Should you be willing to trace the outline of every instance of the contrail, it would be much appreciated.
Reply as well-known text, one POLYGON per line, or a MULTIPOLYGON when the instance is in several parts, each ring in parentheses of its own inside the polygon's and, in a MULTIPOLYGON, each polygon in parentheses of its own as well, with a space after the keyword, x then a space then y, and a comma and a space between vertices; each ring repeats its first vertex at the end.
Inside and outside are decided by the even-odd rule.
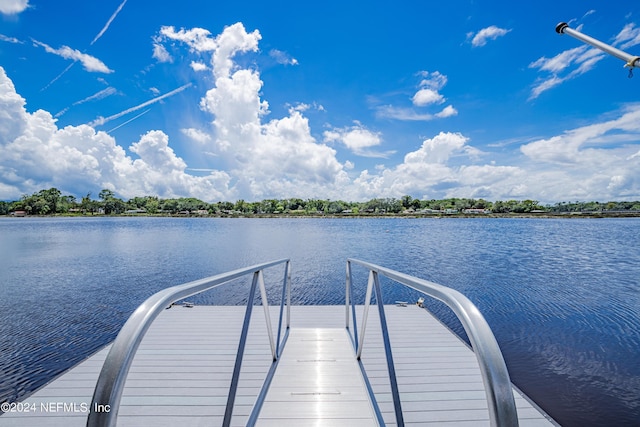
POLYGON ((122 9, 126 3, 127 1, 128 0, 124 0, 119 6, 115 12, 112 15, 103 28, 93 40, 90 44, 91 47, 98 39, 100 39, 107 30, 113 21, 122 9))
POLYGON ((87 124, 93 127, 103 125, 108 122, 123 116, 130 113, 146 107, 178 93, 192 86, 192 83, 188 83, 184 85, 165 94, 152 99, 141 104, 137 106, 133 107, 111 116, 105 118, 101 117, 98 118, 87 124))
POLYGON ((75 63, 75 62, 76 61, 72 62, 56 77, 51 81, 44 87, 40 90, 41 92, 47 89, 67 72, 75 63))
POLYGON ((106 133, 110 134, 112 132, 129 123, 135 120, 150 111, 150 109, 148 109, 146 110, 132 118, 117 126, 106 132, 106 133))
MULTIPOLYGON (((124 0, 112 15, 103 28, 93 40, 90 44, 91 47, 98 39, 100 39, 107 30, 115 18, 122 9, 127 1, 128 0, 124 0)), ((39 91, 43 91, 47 89, 67 72, 72 68, 75 63, 74 61, 66 68, 56 77, 45 86, 39 91)))
POLYGON ((58 118, 67 112, 71 107, 83 104, 90 101, 103 99, 116 93, 118 91, 112 87, 108 87, 96 93, 81 100, 75 102, 69 107, 64 108, 64 109, 57 113, 54 117, 58 118))

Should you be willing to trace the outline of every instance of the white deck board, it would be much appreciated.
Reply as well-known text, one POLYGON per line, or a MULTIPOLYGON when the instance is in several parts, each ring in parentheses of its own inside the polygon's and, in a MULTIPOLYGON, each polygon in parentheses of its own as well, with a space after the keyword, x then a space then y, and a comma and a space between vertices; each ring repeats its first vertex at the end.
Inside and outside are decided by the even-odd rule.
POLYGON ((269 425, 273 422, 286 421, 294 425, 310 423, 314 425, 331 425, 338 421, 352 420, 367 425, 376 425, 375 415, 347 333, 344 328, 292 328, 287 341, 286 346, 267 394, 256 425, 260 426, 269 425))
MULTIPOLYGON (((163 312, 156 320, 143 340, 130 370, 123 395, 118 420, 118 426, 191 426, 221 425, 245 307, 197 306, 192 308, 174 307, 163 312)), ((411 306, 406 307, 386 306, 386 311, 405 423, 409 426, 427 425, 464 426, 490 425, 484 388, 475 356, 461 341, 424 310, 411 306)), ((90 403, 95 383, 109 348, 105 348, 35 393, 23 402, 36 405, 36 411, 29 413, 6 413, 0 417, 0 426, 85 426, 87 413, 81 407, 90 403), (41 408, 57 404, 68 405, 54 412, 44 412, 41 408)), ((286 367, 285 360, 288 349, 294 355, 293 330, 277 371, 288 372, 285 386, 279 386, 275 379, 270 390, 274 405, 264 405, 259 426, 318 425, 308 414, 317 408, 317 395, 303 394, 305 390, 332 393, 347 376, 359 371, 357 365, 337 371, 339 375, 315 375, 310 387, 307 368, 286 367), (300 388, 292 402, 283 403, 282 396, 292 397, 290 387, 300 388)), ((257 305, 254 309, 231 425, 240 426, 245 424, 271 364, 270 350, 262 308, 257 305)), ((396 425, 377 311, 377 307, 371 306, 362 359, 386 425, 396 425)), ((345 310, 343 306, 293 306, 291 328, 336 328, 347 338, 344 328, 345 310)), ((335 394, 325 394, 323 403, 334 416, 326 425, 357 427, 373 425, 371 419, 360 414, 370 412, 369 402, 340 403, 335 394), (341 410, 361 416, 345 419, 341 410)), ((520 426, 542 426, 552 424, 525 399, 515 392, 520 426)), ((319 348, 319 342, 299 341, 300 348, 309 350, 310 360, 335 357, 319 348)), ((351 399, 360 393, 362 384, 342 382, 342 392, 351 399)), ((273 308, 271 314, 274 333, 277 329, 277 310, 273 308)), ((348 354, 353 348, 343 345, 348 354)))

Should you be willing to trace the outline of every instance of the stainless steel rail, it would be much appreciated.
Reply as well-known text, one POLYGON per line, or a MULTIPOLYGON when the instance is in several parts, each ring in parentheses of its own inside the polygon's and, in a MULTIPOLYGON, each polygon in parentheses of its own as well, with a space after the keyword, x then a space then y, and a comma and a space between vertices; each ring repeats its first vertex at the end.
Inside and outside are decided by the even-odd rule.
POLYGON ((208 290, 249 274, 253 274, 251 287, 229 393, 223 426, 230 424, 233 407, 253 304, 256 287, 260 288, 273 360, 279 359, 281 348, 280 341, 285 300, 287 304, 286 326, 288 330, 290 322, 290 259, 282 259, 240 269, 165 289, 153 295, 137 308, 127 321, 116 338, 106 358, 96 385, 87 422, 88 427, 107 426, 111 427, 116 425, 119 406, 127 375, 135 354, 144 336, 154 319, 167 307, 174 302, 208 290), (263 270, 285 263, 285 269, 282 298, 280 308, 278 333, 275 344, 272 332, 265 286, 263 276, 263 270), (108 410, 96 411, 97 407, 108 410))
POLYGON ((351 305, 353 320, 353 339, 358 360, 362 353, 364 338, 372 287, 375 287, 376 301, 378 306, 393 397, 397 424, 400 427, 404 425, 401 406, 389 340, 389 336, 384 313, 384 307, 378 275, 382 275, 399 283, 445 303, 459 319, 468 336, 479 364, 487 399, 491 426, 518 426, 517 412, 511 382, 505 362, 497 342, 488 324, 476 306, 461 293, 453 289, 370 263, 354 259, 348 259, 346 270, 346 296, 345 300, 346 328, 350 328, 349 304, 351 305), (355 311, 355 303, 352 296, 353 279, 352 272, 352 265, 358 265, 369 269, 369 278, 359 338, 355 311))

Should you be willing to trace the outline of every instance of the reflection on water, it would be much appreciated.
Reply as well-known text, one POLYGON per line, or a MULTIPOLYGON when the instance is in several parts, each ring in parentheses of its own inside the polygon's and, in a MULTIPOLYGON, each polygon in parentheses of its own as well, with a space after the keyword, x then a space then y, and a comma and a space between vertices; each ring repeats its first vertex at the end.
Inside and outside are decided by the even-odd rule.
MULTIPOLYGON (((20 399, 113 339, 128 316, 144 299, 163 288, 241 267, 278 258, 291 258, 293 267, 292 296, 295 304, 342 304, 344 297, 345 258, 360 258, 449 286, 461 291, 476 303, 493 329, 505 355, 513 381, 563 425, 640 425, 640 273, 639 220, 467 219, 213 219, 166 218, 9 218, 0 221, 0 401, 20 399)), ((247 299, 248 279, 189 299, 206 304, 242 304, 247 299)), ((418 299, 414 292, 383 281, 386 302, 418 299)), ((455 331, 463 332, 451 313, 436 302, 428 306, 455 331)), ((270 301, 278 301, 281 270, 266 275, 270 301)), ((357 298, 363 299, 367 272, 356 270, 357 298)))

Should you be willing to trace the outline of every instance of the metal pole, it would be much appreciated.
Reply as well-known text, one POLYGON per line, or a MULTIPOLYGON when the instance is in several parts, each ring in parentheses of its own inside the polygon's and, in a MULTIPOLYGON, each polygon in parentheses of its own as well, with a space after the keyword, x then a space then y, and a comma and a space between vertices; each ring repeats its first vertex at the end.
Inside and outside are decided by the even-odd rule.
POLYGON ((569 27, 568 23, 562 22, 556 26, 556 32, 559 34, 567 34, 579 40, 605 52, 626 62, 625 67, 640 67, 640 57, 629 54, 612 46, 602 42, 578 31, 569 27))

